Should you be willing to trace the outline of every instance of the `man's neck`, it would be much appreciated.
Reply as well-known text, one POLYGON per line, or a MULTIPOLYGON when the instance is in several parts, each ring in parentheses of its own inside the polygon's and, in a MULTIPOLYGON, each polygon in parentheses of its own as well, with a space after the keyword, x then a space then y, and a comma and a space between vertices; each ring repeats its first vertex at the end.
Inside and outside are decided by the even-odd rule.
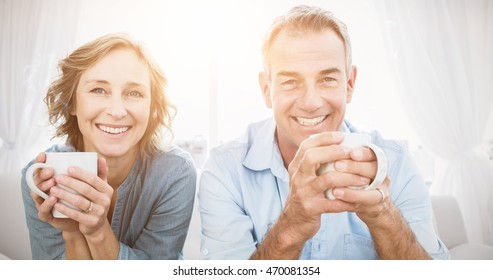
POLYGON ((278 136, 278 132, 276 128, 275 137, 275 141, 277 142, 281 156, 283 160, 283 163, 286 169, 288 169, 288 167, 291 162, 295 156, 298 149, 298 147, 294 146, 290 143, 285 140, 281 139, 278 136))

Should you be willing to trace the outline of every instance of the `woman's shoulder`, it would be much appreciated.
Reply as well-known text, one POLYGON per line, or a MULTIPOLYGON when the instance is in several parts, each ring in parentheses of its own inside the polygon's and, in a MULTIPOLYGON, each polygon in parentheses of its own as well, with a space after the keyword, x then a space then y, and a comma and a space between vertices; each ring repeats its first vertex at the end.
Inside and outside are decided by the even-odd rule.
POLYGON ((195 165, 193 160, 190 154, 186 151, 175 145, 173 145, 167 148, 159 150, 152 158, 151 163, 151 168, 157 168, 161 170, 165 169, 164 170, 173 170, 180 171, 193 170, 195 173, 195 165))
POLYGON ((145 159, 143 169, 140 169, 145 177, 146 185, 152 186, 152 191, 155 192, 161 190, 163 195, 167 193, 169 189, 173 189, 181 191, 187 189, 190 190, 184 193, 194 192, 196 183, 197 173, 192 157, 187 152, 176 146, 172 146, 165 150, 161 150, 145 159))

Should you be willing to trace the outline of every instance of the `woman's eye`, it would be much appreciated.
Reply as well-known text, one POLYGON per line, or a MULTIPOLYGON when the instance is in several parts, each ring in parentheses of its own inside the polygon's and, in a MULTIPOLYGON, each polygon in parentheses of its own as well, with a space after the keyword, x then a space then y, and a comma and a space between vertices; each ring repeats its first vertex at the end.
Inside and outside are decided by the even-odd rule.
POLYGON ((95 88, 93 89, 89 92, 100 94, 104 94, 107 92, 102 88, 95 88))
POLYGON ((143 93, 142 95, 139 91, 130 91, 128 94, 129 96, 134 97, 143 97, 143 93))

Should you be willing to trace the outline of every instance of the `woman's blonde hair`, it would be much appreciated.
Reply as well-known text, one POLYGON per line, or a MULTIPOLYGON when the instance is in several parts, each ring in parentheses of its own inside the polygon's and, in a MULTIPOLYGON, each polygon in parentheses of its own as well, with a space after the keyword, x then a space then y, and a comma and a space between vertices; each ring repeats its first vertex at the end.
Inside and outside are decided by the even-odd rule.
POLYGON ((48 107, 49 120, 56 128, 55 137, 67 136, 67 142, 81 152, 83 148, 83 136, 79 129, 76 116, 69 114, 75 107, 77 87, 81 76, 85 71, 93 66, 110 52, 116 49, 129 49, 134 51, 137 56, 148 68, 150 74, 151 96, 150 113, 147 128, 139 144, 142 156, 154 154, 161 147, 162 132, 169 134, 171 141, 173 134, 171 128, 171 123, 176 111, 174 106, 168 102, 166 95, 167 80, 159 66, 145 50, 143 46, 125 34, 118 33, 102 36, 80 47, 59 62, 60 76, 50 86, 45 97, 45 102, 48 107))

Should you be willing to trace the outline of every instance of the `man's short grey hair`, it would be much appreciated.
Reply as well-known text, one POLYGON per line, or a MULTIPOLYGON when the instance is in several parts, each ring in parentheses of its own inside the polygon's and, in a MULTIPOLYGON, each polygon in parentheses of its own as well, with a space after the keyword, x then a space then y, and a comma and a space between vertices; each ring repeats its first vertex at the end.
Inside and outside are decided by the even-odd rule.
POLYGON ((346 59, 346 72, 348 73, 352 63, 351 45, 347 27, 344 23, 334 16, 332 12, 323 9, 319 7, 300 5, 292 8, 287 14, 277 17, 274 21, 266 35, 262 48, 262 52, 264 67, 268 70, 271 47, 281 31, 287 32, 291 35, 296 36, 304 34, 309 31, 314 32, 320 32, 328 29, 334 31, 343 41, 345 49, 346 59))

